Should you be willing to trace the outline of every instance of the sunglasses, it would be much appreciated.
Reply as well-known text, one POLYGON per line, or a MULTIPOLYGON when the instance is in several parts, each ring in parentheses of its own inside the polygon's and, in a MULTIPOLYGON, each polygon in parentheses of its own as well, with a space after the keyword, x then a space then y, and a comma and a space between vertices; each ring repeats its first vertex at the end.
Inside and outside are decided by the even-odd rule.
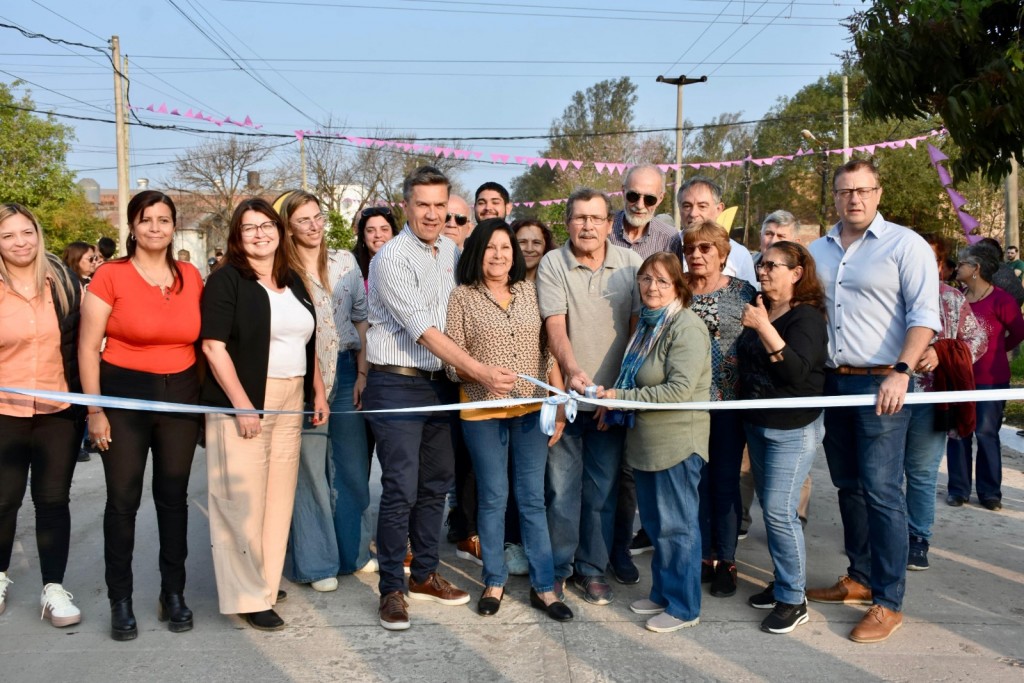
POLYGON ((775 268, 788 268, 792 269, 794 267, 786 263, 773 261, 763 260, 754 265, 756 270, 764 270, 770 274, 775 268))
POLYGON ((454 219, 457 226, 461 227, 466 225, 468 221, 468 216, 460 214, 450 213, 446 213, 446 223, 450 222, 454 219))
POLYGON ((699 250, 701 254, 705 255, 709 254, 712 249, 716 247, 714 244, 707 242, 701 242, 703 243, 683 245, 683 251, 684 255, 692 255, 695 251, 699 250))
POLYGON ((392 212, 390 208, 386 206, 379 206, 377 207, 364 208, 361 214, 362 217, 387 216, 391 216, 392 212))
POLYGON ((635 191, 630 190, 625 192, 625 197, 627 202, 632 204, 639 202, 642 196, 644 205, 649 208, 654 206, 659 203, 658 197, 651 195, 639 193, 635 191))

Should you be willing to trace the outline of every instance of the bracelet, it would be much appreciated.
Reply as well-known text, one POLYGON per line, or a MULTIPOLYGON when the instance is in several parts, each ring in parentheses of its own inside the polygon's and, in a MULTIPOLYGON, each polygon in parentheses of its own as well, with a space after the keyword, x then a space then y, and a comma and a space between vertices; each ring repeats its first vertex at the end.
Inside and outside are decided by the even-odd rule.
POLYGON ((785 346, 777 350, 772 352, 769 352, 768 355, 769 357, 778 355, 782 353, 785 348, 785 346))
POLYGON ((357 373, 358 375, 367 376, 368 373, 365 371, 357 371, 357 373))
POLYGON ((87 415, 94 415, 105 412, 104 411, 103 407, 99 407, 99 408, 95 410, 91 410, 87 409, 87 415))

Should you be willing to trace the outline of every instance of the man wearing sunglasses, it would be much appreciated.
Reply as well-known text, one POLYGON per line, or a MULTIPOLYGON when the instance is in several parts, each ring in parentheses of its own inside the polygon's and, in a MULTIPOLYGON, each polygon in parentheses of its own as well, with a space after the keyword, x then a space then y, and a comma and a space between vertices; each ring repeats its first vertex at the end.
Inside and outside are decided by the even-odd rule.
POLYGON ((453 194, 449 199, 448 210, 442 234, 456 243, 457 247, 461 250, 466 239, 472 231, 474 226, 470 218, 470 209, 468 203, 462 198, 453 194))
POLYGON ((622 186, 625 203, 624 209, 615 214, 610 240, 614 245, 633 250, 644 259, 655 253, 668 250, 670 242, 676 233, 674 227, 654 220, 656 210, 663 200, 665 192, 665 176, 658 167, 653 165, 639 165, 631 168, 627 173, 622 186))
POLYGON ((920 361, 936 332, 942 331, 936 255, 922 237, 910 229, 885 220, 877 210, 882 192, 878 171, 869 160, 850 160, 834 172, 833 190, 839 222, 809 247, 825 290, 829 340, 825 395, 876 395, 875 406, 826 408, 824 448, 831 478, 837 490, 849 568, 833 587, 806 590, 807 599, 815 602, 870 605, 870 609, 848 635, 852 641, 866 643, 883 641, 901 626, 909 543, 906 504, 902 486, 907 434, 912 412, 903 403, 915 369, 930 371, 934 366, 920 361))

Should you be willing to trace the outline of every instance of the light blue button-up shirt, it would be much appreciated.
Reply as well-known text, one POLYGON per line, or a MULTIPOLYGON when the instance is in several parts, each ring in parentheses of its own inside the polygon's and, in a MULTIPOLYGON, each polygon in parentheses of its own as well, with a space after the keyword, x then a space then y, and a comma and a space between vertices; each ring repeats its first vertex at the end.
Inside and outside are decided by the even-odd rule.
POLYGON ((885 221, 881 213, 877 213, 865 232, 844 251, 841 241, 841 224, 834 225, 827 235, 814 241, 809 248, 815 262, 819 278, 825 290, 828 315, 829 367, 846 366, 864 367, 896 364, 908 331, 911 327, 926 327, 937 332, 941 331, 939 307, 939 279, 933 250, 917 233, 905 227, 885 221))

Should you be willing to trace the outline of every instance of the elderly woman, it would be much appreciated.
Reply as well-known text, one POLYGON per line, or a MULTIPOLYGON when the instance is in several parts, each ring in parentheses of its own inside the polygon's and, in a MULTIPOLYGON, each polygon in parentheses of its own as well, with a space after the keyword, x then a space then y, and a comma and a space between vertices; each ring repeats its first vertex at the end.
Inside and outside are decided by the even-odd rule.
MULTIPOLYGON (((80 623, 82 614, 72 601, 73 595, 62 587, 69 555, 70 529, 69 494, 81 432, 84 411, 67 403, 0 393, 0 614, 5 610, 8 587, 14 582, 8 576, 15 539, 17 516, 31 478, 31 496, 35 512, 35 532, 42 582, 40 604, 43 616, 56 628, 80 623)), ((20 204, 4 204, 0 206, 0 386, 53 391, 79 391, 77 343, 81 289, 75 277, 56 258, 46 253, 42 231, 34 215, 20 204)))
MULTIPOLYGON (((478 604, 478 612, 486 617, 498 613, 508 575, 504 552, 506 504, 509 492, 508 464, 510 459, 531 585, 530 604, 557 621, 570 621, 574 614, 555 594, 554 566, 544 500, 544 479, 548 446, 560 439, 560 427, 550 439, 541 431, 539 404, 460 411, 461 425, 476 475, 479 505, 477 520, 483 566, 485 588, 478 604)), ((509 225, 500 219, 489 219, 479 223, 465 243, 466 250, 458 262, 458 286, 450 296, 445 333, 480 363, 506 365, 517 373, 545 378, 550 362, 534 284, 525 279, 525 261, 509 225)), ((460 395, 463 402, 505 398, 492 395, 481 384, 462 382, 460 395)), ((544 390, 520 378, 507 398, 543 398, 544 390)), ((452 381, 463 381, 453 366, 445 367, 452 381)), ((558 387, 560 376, 553 381, 558 387)))
MULTIPOLYGON (((198 402, 199 380, 195 345, 199 335, 202 277, 194 266, 175 260, 172 246, 177 211, 171 199, 160 191, 148 190, 136 194, 128 204, 130 231, 126 246, 127 256, 104 264, 90 283, 82 305, 79 353, 83 393, 190 404, 198 402)), ((157 513, 161 582, 157 616, 175 633, 192 629, 194 618, 184 599, 187 549, 188 487, 201 418, 196 414, 89 407, 87 432, 101 453, 108 493, 103 522, 107 589, 111 607, 111 635, 114 640, 134 640, 138 632, 132 601, 134 583, 132 567, 137 513, 140 505, 147 462, 152 452, 152 494, 157 513)))
MULTIPOLYGON (((701 549, 698 535, 698 484, 709 454, 708 444, 710 421, 707 411, 637 411, 634 428, 627 430, 624 458, 634 473, 640 518, 654 545, 650 597, 632 602, 630 609, 637 614, 650 615, 645 627, 656 632, 672 631, 698 624, 701 604, 701 549)), ((712 344, 706 324, 690 309, 691 295, 678 259, 666 251, 649 256, 639 269, 637 279, 643 305, 637 327, 630 339, 614 389, 599 389, 598 397, 659 403, 708 401, 712 382, 711 361, 712 344)))
POLYGON ((530 218, 518 220, 512 223, 511 227, 523 255, 526 265, 526 278, 531 281, 535 281, 540 261, 545 254, 555 249, 556 245, 551 230, 541 221, 530 218))
MULTIPOLYGON (((824 308, 824 293, 816 275, 814 261, 803 245, 783 240, 772 245, 755 265, 762 293, 744 308, 742 319, 745 329, 737 342, 740 365, 740 398, 761 399, 822 396, 827 354, 827 329, 824 308)), ((823 411, 819 408, 746 410, 742 413, 757 494, 761 504, 775 579, 763 592, 748 599, 751 607, 773 610, 761 623, 762 631, 779 634, 788 633, 809 620, 805 600, 806 556, 803 529, 798 513, 801 487, 823 438, 823 411)))
MULTIPOLYGON (((1007 355, 1024 340, 1024 320, 1014 298, 991 282, 1000 265, 997 252, 986 245, 974 245, 961 250, 955 278, 965 287, 964 294, 972 312, 988 336, 988 348, 973 365, 977 389, 1009 388, 1010 370, 1007 355)), ((1005 401, 979 401, 976 405, 976 435, 978 444, 977 460, 974 464, 976 490, 980 504, 991 511, 1001 510, 1001 483, 1002 475, 1000 430, 1005 401)), ((947 446, 947 465, 949 474, 947 504, 958 508, 969 500, 972 486, 972 436, 959 439, 949 439, 947 446)))
MULTIPOLYGON (((738 364, 736 342, 743 329, 741 321, 744 308, 755 296, 754 287, 743 279, 727 276, 723 272, 730 250, 729 236, 725 229, 712 221, 704 221, 688 228, 683 235, 683 253, 688 269, 688 284, 693 295, 692 310, 705 322, 711 339, 712 401, 729 401, 737 398, 738 364)), ((711 414, 710 459, 700 483, 700 522, 702 538, 702 582, 711 582, 710 593, 716 597, 734 596, 737 588, 736 581, 735 554, 742 511, 739 476, 745 439, 740 410, 713 410, 711 414), (717 560, 717 565, 712 562, 712 554, 717 560)))
POLYGON ((312 427, 326 422, 328 410, 323 381, 316 359, 315 308, 301 278, 289 267, 288 244, 279 214, 264 199, 246 199, 236 207, 229 226, 227 251, 221 266, 210 275, 202 303, 202 348, 210 368, 200 395, 205 405, 249 411, 276 411, 272 413, 208 413, 206 420, 210 531, 220 611, 224 614, 240 614, 255 630, 282 630, 284 622, 272 607, 285 596, 279 591, 297 482, 304 405, 312 404, 312 427))

